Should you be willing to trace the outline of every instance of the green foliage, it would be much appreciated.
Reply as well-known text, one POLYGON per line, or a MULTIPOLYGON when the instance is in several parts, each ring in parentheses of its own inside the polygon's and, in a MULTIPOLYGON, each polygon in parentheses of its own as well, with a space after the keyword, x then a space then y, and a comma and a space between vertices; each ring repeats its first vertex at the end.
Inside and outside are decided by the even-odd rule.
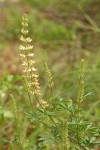
MULTIPOLYGON (((47 61, 50 63, 49 66, 51 65, 53 73, 55 74, 53 78, 53 82, 55 81, 53 89, 53 94, 50 94, 47 84, 44 79, 44 74, 43 67, 40 68, 40 78, 43 86, 42 87, 43 98, 41 101, 41 98, 36 101, 37 97, 30 96, 32 100, 33 106, 32 110, 31 110, 27 93, 21 83, 22 78, 15 75, 5 74, 3 78, 0 77, 0 134, 0 148, 4 149, 5 145, 8 145, 8 149, 15 150, 62 150, 62 149, 67 150, 88 150, 95 149, 96 145, 100 145, 99 141, 100 131, 98 128, 99 124, 100 108, 99 110, 100 100, 99 92, 100 86, 100 62, 99 56, 96 50, 98 47, 93 48, 94 52, 89 52, 89 47, 86 47, 85 43, 89 43, 90 39, 92 41, 91 44, 96 42, 92 39, 91 32, 88 36, 88 31, 90 30, 95 34, 99 33, 99 26, 91 18, 87 13, 85 16, 86 22, 89 22, 90 27, 80 19, 78 23, 77 16, 76 17, 74 23, 71 14, 73 14, 80 11, 81 9, 87 12, 88 8, 97 2, 99 0, 94 1, 90 0, 82 0, 78 2, 72 0, 68 1, 62 0, 63 1, 55 0, 57 1, 47 0, 23 0, 26 8, 31 6, 31 8, 28 8, 31 14, 29 17, 29 28, 31 36, 34 41, 39 41, 41 53, 37 48, 37 51, 39 58, 36 59, 41 67, 41 58, 45 56, 44 53, 46 54, 47 61), (52 7, 58 14, 63 16, 65 12, 67 17, 69 14, 69 20, 68 27, 60 21, 53 20, 53 16, 49 21, 49 17, 45 17, 45 10, 52 7), (86 58, 90 61, 86 63, 87 68, 84 76, 79 84, 78 72, 77 69, 79 65, 78 63, 81 56, 86 58), (13 104, 11 103, 12 99, 10 95, 12 92, 16 100, 14 100, 17 104, 17 115, 18 127, 16 124, 15 118, 12 111, 13 104), (77 55, 77 48, 81 50, 82 53, 77 60, 72 59, 77 55), (7 128, 13 132, 13 133, 7 135, 7 128), (64 54, 68 59, 68 64, 66 64, 64 54), (77 107, 78 101, 80 101, 79 107, 77 107), (57 56, 57 60, 55 60, 55 56, 57 56), (69 46, 67 48, 65 43, 69 46), (72 23, 70 26, 70 20, 72 23), (79 39, 77 44, 77 38, 79 39), (59 44, 57 43, 55 44, 58 40, 59 44), (77 95, 77 89, 79 90, 77 95), (31 5, 26 5, 29 3, 31 5)), ((23 10, 19 7, 9 8, 5 8, 6 16, 6 22, 0 30, 1 35, 0 40, 14 40, 19 37, 20 33, 21 19, 21 14, 23 10)), ((0 49, 6 49, 6 44, 0 45, 0 49)), ((96 38, 95 37, 96 41, 100 38, 96 38)))
POLYGON ((6 8, 5 11, 5 17, 6 15, 5 20, 6 22, 8 22, 3 25, 4 29, 2 27, 2 31, 1 29, 0 31, 2 35, 1 41, 3 39, 9 40, 8 39, 10 40, 18 38, 18 37, 20 33, 20 28, 21 24, 20 26, 21 19, 20 15, 21 11, 20 8, 14 8, 10 9, 6 8), (8 16, 10 17, 7 17, 8 16))
MULTIPOLYGON (((68 28, 67 28, 61 24, 58 24, 55 22, 54 21, 43 18, 42 17, 37 10, 31 10, 31 15, 29 17, 30 22, 29 24, 29 28, 31 32, 32 38, 35 41, 45 41, 62 40, 71 40, 73 35, 76 31, 76 30, 73 26, 72 29, 68 28)), ((20 13, 21 15, 21 10, 20 8, 16 8, 16 12, 15 9, 7 9, 5 10, 6 14, 6 20, 7 24, 4 24, 4 29, 6 30, 0 30, 0 31, 2 35, 1 40, 5 39, 8 40, 14 40, 18 38, 20 34, 21 22, 20 24, 21 20, 20 13), (14 27, 14 31, 13 29, 14 27), (10 17, 7 17, 8 16, 10 17)))
POLYGON ((26 0, 22 0, 22 1, 27 3, 34 7, 37 7, 42 8, 48 5, 52 0, 41 0, 43 1, 39 0, 29 0, 31 1, 26 0))
POLYGON ((33 36, 33 40, 44 41, 60 40, 70 40, 72 38, 73 32, 73 31, 69 29, 65 29, 67 28, 63 26, 64 25, 53 23, 55 22, 44 19, 39 18, 37 21, 37 18, 33 17, 33 14, 30 18, 30 28, 32 29, 34 28, 33 34, 31 34, 35 36, 33 36))

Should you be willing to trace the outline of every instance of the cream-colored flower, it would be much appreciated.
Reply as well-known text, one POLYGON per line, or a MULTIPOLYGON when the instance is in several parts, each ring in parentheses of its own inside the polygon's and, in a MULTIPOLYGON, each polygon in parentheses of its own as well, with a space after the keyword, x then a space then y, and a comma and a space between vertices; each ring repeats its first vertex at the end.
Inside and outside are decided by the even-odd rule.
POLYGON ((28 35, 29 31, 24 29, 21 29, 21 32, 26 35, 27 33, 28 35))
POLYGON ((34 53, 30 53, 26 56, 33 57, 34 55, 34 53))
POLYGON ((33 46, 31 45, 26 46, 20 45, 19 49, 21 50, 25 50, 23 51, 27 50, 25 51, 33 49, 33 46))
POLYGON ((21 41, 26 43, 29 42, 29 43, 33 41, 32 40, 30 37, 24 38, 26 37, 22 36, 20 38, 21 41))
POLYGON ((20 54, 21 57, 25 58, 26 56, 24 54, 20 54))
POLYGON ((41 103, 43 108, 45 108, 49 106, 49 104, 43 99, 42 98, 41 103))
POLYGON ((50 106, 49 105, 43 98, 40 102, 40 104, 38 102, 36 106, 39 107, 41 103, 42 108, 44 109, 50 106))
POLYGON ((22 18, 22 27, 21 32, 22 34, 20 38, 21 42, 22 42, 19 48, 20 50, 20 55, 22 59, 23 72, 24 74, 23 76, 25 80, 25 85, 26 85, 29 93, 35 95, 33 94, 41 95, 39 82, 38 77, 40 76, 36 73, 37 71, 37 70, 35 66, 36 61, 33 59, 34 55, 33 50, 32 52, 33 46, 34 45, 31 45, 32 40, 29 36, 28 24, 28 20, 27 15, 24 15, 22 18))

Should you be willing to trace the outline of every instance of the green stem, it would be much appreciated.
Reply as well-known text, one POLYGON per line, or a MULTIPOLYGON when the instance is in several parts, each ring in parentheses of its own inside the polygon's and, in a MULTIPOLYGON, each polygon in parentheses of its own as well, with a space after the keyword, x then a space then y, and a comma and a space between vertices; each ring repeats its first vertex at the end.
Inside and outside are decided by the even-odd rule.
MULTIPOLYGON (((54 124, 56 126, 57 128, 57 126, 52 117, 46 112, 46 113, 50 119, 54 124)), ((38 98, 36 94, 35 95, 36 99, 41 107, 44 109, 38 98)))
POLYGON ((32 110, 34 110, 33 104, 31 98, 31 97, 30 95, 28 91, 28 95, 30 103, 32 110))
POLYGON ((23 148, 23 146, 21 142, 20 134, 18 125, 17 116, 15 114, 15 120, 16 128, 17 132, 20 145, 21 150, 25 150, 23 148))
POLYGON ((10 148, 11 150, 15 150, 14 146, 12 142, 10 142, 10 148))
POLYGON ((51 95, 53 98, 53 88, 51 86, 51 95))
POLYGON ((81 150, 87 150, 79 144, 76 140, 73 140, 75 139, 71 137, 71 136, 69 136, 70 140, 77 145, 80 149, 81 150))

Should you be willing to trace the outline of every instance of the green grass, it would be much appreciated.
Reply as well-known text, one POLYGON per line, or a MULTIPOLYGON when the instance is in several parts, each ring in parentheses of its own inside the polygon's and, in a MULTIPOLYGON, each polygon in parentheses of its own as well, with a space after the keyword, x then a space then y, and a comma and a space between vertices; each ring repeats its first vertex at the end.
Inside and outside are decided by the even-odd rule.
MULTIPOLYGON (((55 82, 54 91, 55 95, 64 99, 72 98, 74 103, 76 102, 78 89, 78 75, 79 63, 82 57, 86 60, 85 83, 85 95, 87 94, 82 105, 84 109, 84 119, 95 122, 93 124, 99 127, 100 118, 99 120, 100 112, 99 106, 100 104, 100 96, 99 92, 100 86, 100 63, 99 54, 100 56, 99 47, 100 31, 98 18, 100 18, 100 14, 98 12, 99 0, 94 1, 90 0, 82 0, 77 3, 77 1, 70 0, 66 2, 57 0, 58 1, 42 0, 30 0, 32 1, 23 0, 21 4, 16 4, 16 8, 10 5, 7 7, 2 8, 4 17, 1 19, 0 30, 1 35, 0 38, 1 42, 0 45, 0 49, 1 57, 6 55, 1 55, 7 51, 5 50, 11 49, 10 52, 18 50, 21 24, 21 17, 23 13, 28 11, 29 17, 29 25, 30 35, 33 41, 35 56, 40 75, 40 82, 42 87, 42 92, 45 99, 49 100, 50 96, 50 92, 47 85, 46 80, 46 75, 44 74, 43 61, 46 61, 53 75, 53 78, 55 82), (55 13, 59 16, 63 16, 59 19, 53 17, 55 13), (52 17, 49 20, 48 11, 52 17), (66 20, 62 19, 64 14, 65 19, 66 20), (17 46, 15 45, 17 42, 17 46)), ((50 131, 48 138, 48 134, 42 135, 42 132, 44 132, 44 126, 39 124, 34 125, 38 127, 35 129, 32 122, 28 120, 22 120, 25 116, 25 112, 29 112, 30 106, 28 99, 27 93, 26 93, 22 83, 22 80, 19 75, 19 69, 13 74, 6 70, 4 66, 9 62, 9 56, 6 61, 1 64, 4 72, 0 77, 0 125, 1 127, 0 132, 0 136, 1 136, 9 141, 3 142, 0 141, 1 150, 2 148, 3 150, 5 145, 12 145, 8 143, 14 143, 10 141, 13 135, 15 127, 15 124, 13 125, 11 102, 12 98, 11 98, 10 94, 13 94, 17 101, 18 113, 20 116, 20 123, 23 124, 25 131, 27 128, 27 136, 25 147, 30 147, 37 142, 39 134, 43 140, 47 139, 51 143, 53 139, 49 136, 53 137, 50 131), (9 134, 9 129, 11 131, 9 134), (7 130, 6 132, 5 127, 7 130)), ((59 131, 54 129, 56 136, 59 131)))

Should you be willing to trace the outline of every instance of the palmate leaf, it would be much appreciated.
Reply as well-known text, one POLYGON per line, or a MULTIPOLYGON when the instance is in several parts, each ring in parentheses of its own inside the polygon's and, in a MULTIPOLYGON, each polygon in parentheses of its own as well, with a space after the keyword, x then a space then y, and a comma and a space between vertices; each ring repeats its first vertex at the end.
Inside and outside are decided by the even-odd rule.
POLYGON ((41 143, 48 144, 46 143, 50 144, 53 144, 55 139, 53 135, 54 134, 51 134, 47 132, 45 133, 40 135, 40 137, 38 141, 43 142, 41 143))
POLYGON ((92 126, 89 128, 89 132, 93 134, 98 137, 100 136, 100 129, 96 127, 92 126))
POLYGON ((71 99, 65 100, 63 98, 59 97, 53 97, 53 98, 49 100, 51 101, 49 101, 52 106, 54 109, 55 110, 69 110, 70 111, 71 106, 72 108, 72 100, 71 99))
POLYGON ((3 141, 5 143, 10 143, 10 141, 5 138, 0 138, 0 141, 3 141))
POLYGON ((48 133, 43 133, 45 134, 40 134, 39 139, 38 137, 37 145, 35 145, 31 148, 27 150, 47 150, 49 146, 50 149, 50 145, 54 144, 54 138, 52 134, 48 133))
POLYGON ((96 137, 88 138, 90 137, 86 136, 84 138, 80 140, 80 142, 82 146, 87 148, 91 147, 95 145, 100 145, 100 142, 97 142, 97 141, 96 137))
POLYGON ((31 120, 31 122, 36 122, 37 123, 41 121, 39 120, 43 120, 45 116, 43 115, 44 114, 39 112, 41 111, 33 111, 35 112, 31 111, 30 113, 25 112, 27 118, 31 120))
POLYGON ((75 130, 78 125, 78 131, 80 132, 87 131, 91 128, 91 124, 87 123, 89 122, 84 121, 80 120, 82 121, 76 120, 74 119, 73 121, 68 123, 69 127, 74 129, 75 130))

